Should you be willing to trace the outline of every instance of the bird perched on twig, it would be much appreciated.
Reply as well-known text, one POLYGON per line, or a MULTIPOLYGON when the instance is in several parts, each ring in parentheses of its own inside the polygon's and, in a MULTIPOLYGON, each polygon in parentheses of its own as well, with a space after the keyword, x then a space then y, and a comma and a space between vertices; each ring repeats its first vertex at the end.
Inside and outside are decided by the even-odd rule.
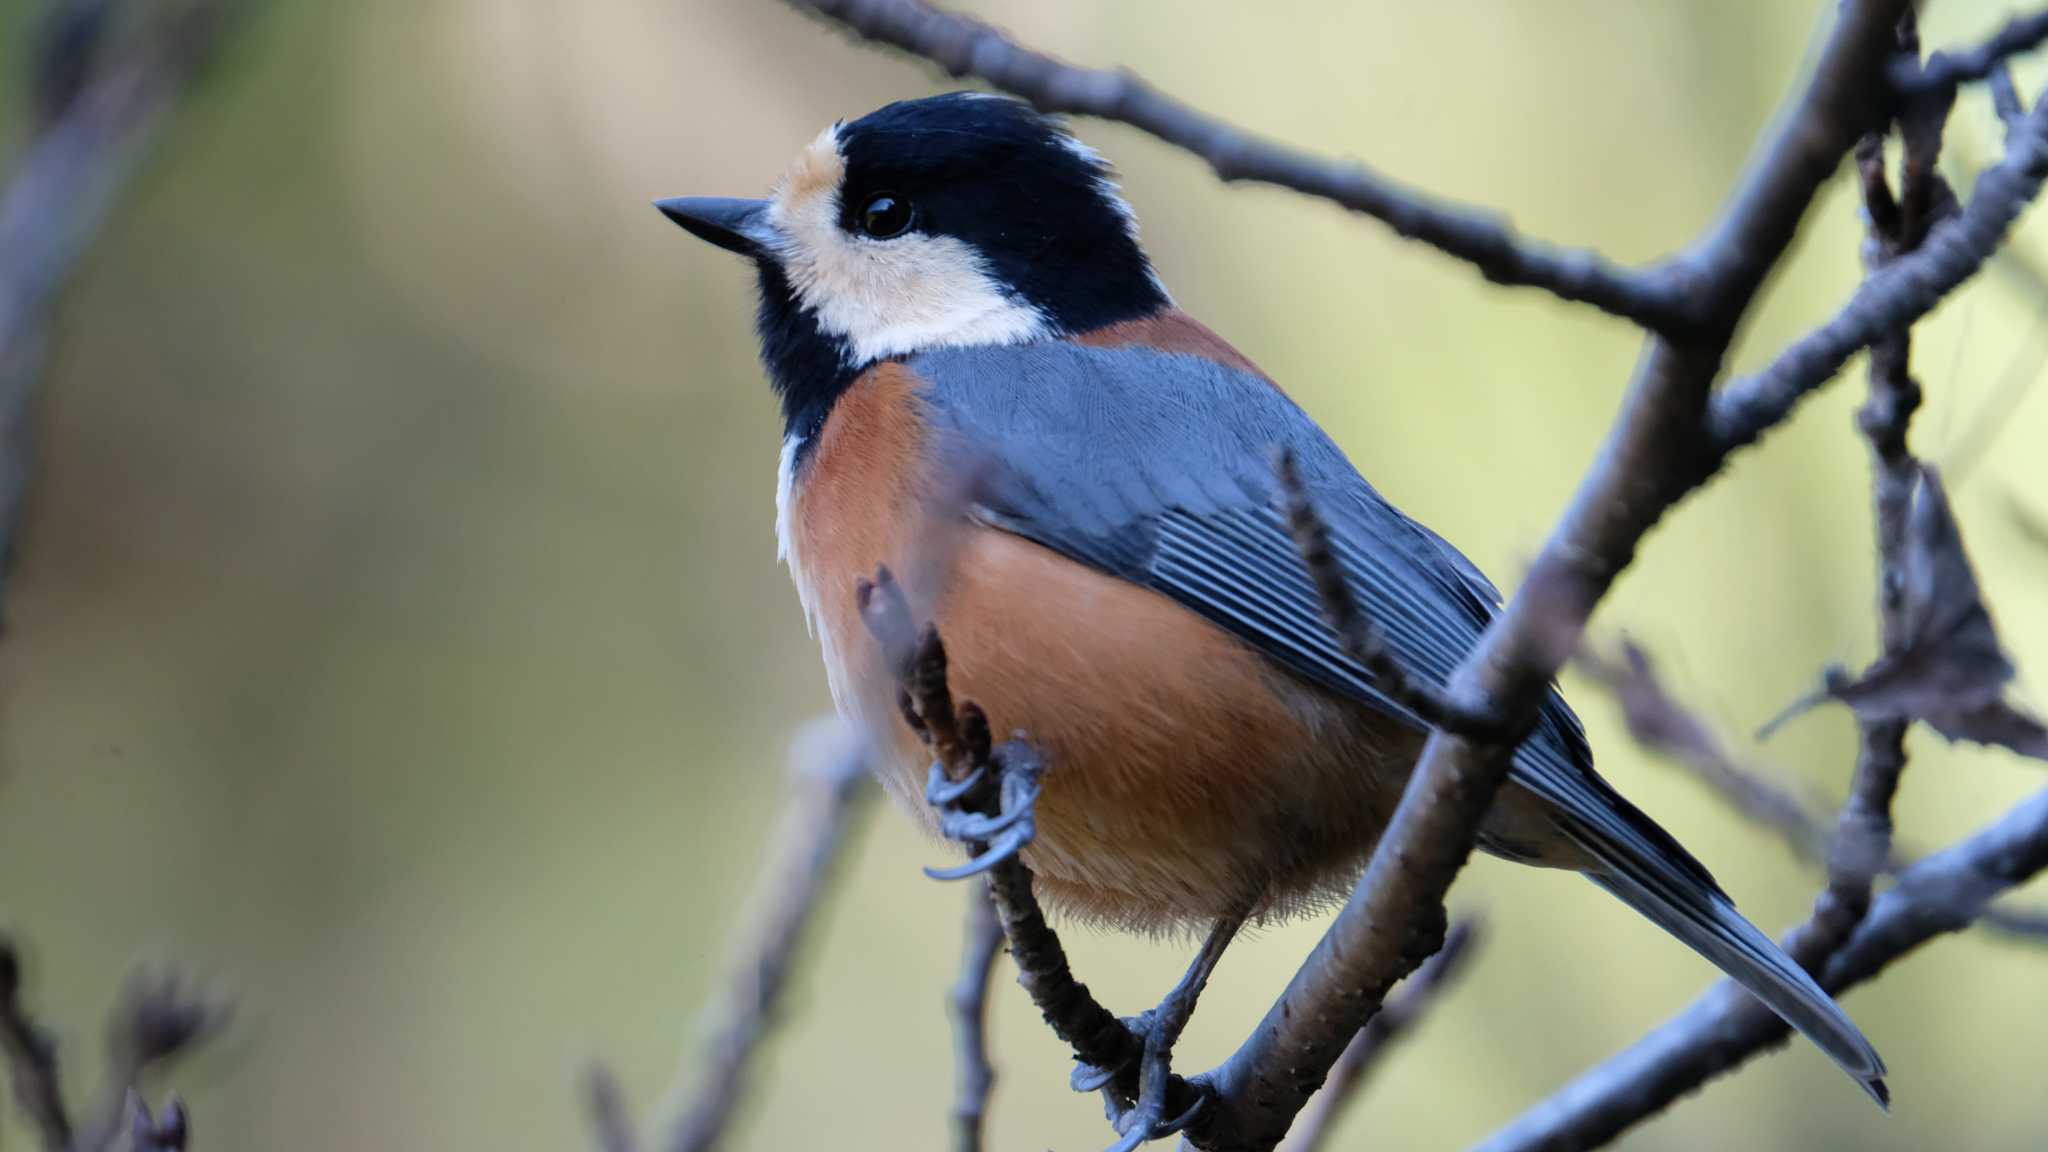
MULTIPOLYGON (((778 496, 780 541, 840 707, 889 749, 884 781, 919 814, 928 755, 897 710, 895 673, 860 621, 855 582, 886 563, 945 637, 955 689, 984 703, 997 730, 1027 730, 1049 764, 1026 858, 1049 900, 1075 915, 1145 931, 1204 925, 1227 938, 1246 916, 1281 916, 1348 892, 1395 808, 1427 735, 1423 722, 1342 646, 1325 619, 1278 500, 1272 461, 1284 451, 1329 527, 1345 579, 1398 669, 1441 686, 1498 609, 1498 592, 1466 557, 1378 495, 1322 430, 1243 354, 1172 304, 1104 161, 1058 121, 1010 98, 964 93, 898 103, 828 129, 801 153, 768 200, 680 198, 658 207, 694 235, 752 259, 759 275, 761 355, 785 416, 778 496)), ((1736 909, 1700 862, 1596 774, 1581 724, 1553 690, 1482 830, 1481 847, 1508 860, 1580 872, 1710 960, 1814 1042, 1882 1102, 1882 1060, 1827 993, 1736 909)))

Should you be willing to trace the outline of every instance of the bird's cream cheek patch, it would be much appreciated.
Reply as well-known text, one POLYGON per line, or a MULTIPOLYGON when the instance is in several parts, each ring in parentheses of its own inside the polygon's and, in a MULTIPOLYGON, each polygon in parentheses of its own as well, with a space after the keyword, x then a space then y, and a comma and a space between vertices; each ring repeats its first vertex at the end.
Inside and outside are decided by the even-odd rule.
POLYGON ((801 303, 816 315, 821 330, 846 340, 855 366, 934 347, 1019 342, 1047 334, 1050 326, 1041 312, 1001 286, 973 247, 954 237, 911 232, 885 241, 849 234, 839 226, 845 167, 835 128, 827 130, 798 157, 775 190, 768 217, 781 236, 775 254, 801 303))

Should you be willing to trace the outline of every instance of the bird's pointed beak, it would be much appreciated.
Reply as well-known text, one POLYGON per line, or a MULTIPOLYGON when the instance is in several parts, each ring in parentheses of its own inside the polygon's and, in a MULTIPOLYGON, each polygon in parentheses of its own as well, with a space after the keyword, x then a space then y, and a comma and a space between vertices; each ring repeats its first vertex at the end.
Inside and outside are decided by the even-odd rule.
POLYGON ((767 221, 768 201, 717 197, 678 197, 655 201, 655 206, 672 221, 694 235, 721 248, 749 257, 761 257, 775 239, 775 230, 767 221))

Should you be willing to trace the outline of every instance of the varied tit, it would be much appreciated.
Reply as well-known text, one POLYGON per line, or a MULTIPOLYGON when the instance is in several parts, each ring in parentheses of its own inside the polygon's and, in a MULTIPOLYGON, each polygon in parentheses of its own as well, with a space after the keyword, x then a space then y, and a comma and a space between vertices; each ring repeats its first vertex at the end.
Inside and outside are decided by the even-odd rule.
MULTIPOLYGON (((888 564, 945 637, 955 691, 986 706, 995 731, 1025 730, 1049 763, 1027 859, 1045 896, 1072 915, 1147 932, 1276 916, 1334 901, 1350 889, 1397 803, 1427 732, 1338 647, 1275 499, 1275 450, 1293 453, 1363 611, 1407 672, 1443 684, 1497 611, 1499 593, 1468 558, 1377 494, 1330 438, 1240 351, 1176 307, 1139 242, 1136 221, 1103 160, 1057 121, 1007 97, 955 94, 898 103, 828 129, 800 154, 768 200, 675 198, 657 207, 692 234, 750 258, 758 271, 760 352, 785 417, 778 492, 779 539, 841 710, 882 742, 884 782, 918 814, 929 756, 897 709, 895 676, 860 618, 855 584, 888 564)), ((1720 967, 1882 1099, 1882 1060, 1826 992, 1736 909, 1698 860, 1596 774, 1581 723, 1553 690, 1483 829, 1481 847, 1511 861, 1580 872, 1720 967)))

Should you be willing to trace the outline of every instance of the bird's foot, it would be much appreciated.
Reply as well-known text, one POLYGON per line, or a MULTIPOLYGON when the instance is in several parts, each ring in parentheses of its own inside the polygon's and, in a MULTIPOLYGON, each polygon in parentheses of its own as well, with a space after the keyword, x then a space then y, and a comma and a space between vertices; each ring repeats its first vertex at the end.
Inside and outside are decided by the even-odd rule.
POLYGON ((959 880, 982 874, 1017 856, 1036 837, 1035 804, 1040 792, 1041 761, 1028 747, 1015 741, 974 757, 976 764, 962 779, 951 779, 940 762, 932 764, 926 794, 927 802, 938 810, 940 832, 948 839, 968 845, 974 856, 967 863, 948 869, 925 869, 927 875, 938 880, 959 880))
POLYGON ((1130 1060, 1118 1068, 1104 1069, 1078 1066, 1071 1081, 1077 1090, 1100 1089, 1104 1096, 1105 1114, 1120 1137, 1108 1152, 1131 1152, 1142 1144, 1176 1135, 1196 1120, 1211 1100, 1205 1087, 1174 1078, 1171 1069, 1172 1051, 1192 1009, 1192 999, 1179 1006, 1172 995, 1159 1008, 1124 1022, 1134 1039, 1133 1061, 1138 1065, 1139 1090, 1136 1099, 1126 1106, 1115 1089, 1115 1082, 1130 1068, 1130 1060))
POLYGON ((1214 925, 1187 973, 1157 1008, 1124 1022, 1132 1037, 1131 1057, 1113 1068, 1077 1067, 1070 1082, 1078 1090, 1102 1090, 1106 1113, 1120 1138, 1109 1152, 1130 1152, 1141 1144, 1179 1133, 1198 1118, 1211 1100, 1206 1086, 1174 1076, 1171 1067, 1172 1052, 1221 956, 1242 925, 1244 916, 1228 916, 1214 925), (1129 1084, 1125 1077, 1134 1061, 1138 1065, 1137 1094, 1127 1106, 1129 1084))

